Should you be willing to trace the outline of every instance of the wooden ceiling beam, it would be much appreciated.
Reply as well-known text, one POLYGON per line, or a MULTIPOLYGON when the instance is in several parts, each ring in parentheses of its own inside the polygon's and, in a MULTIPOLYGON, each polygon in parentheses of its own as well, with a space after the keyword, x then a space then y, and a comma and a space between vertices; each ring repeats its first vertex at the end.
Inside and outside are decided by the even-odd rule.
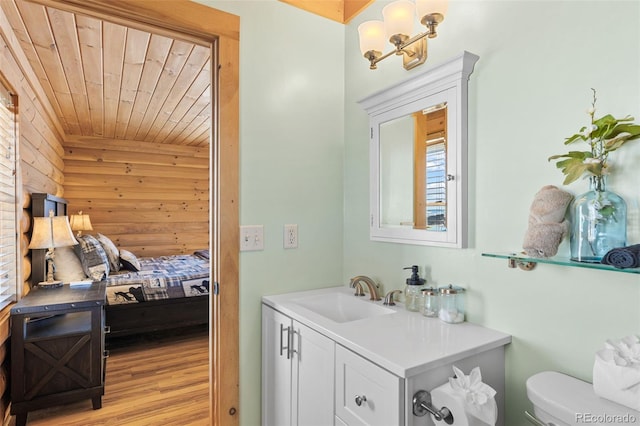
POLYGON ((280 1, 291 5, 315 14, 341 23, 346 24, 370 4, 375 0, 280 0, 280 1))
POLYGON ((376 0, 344 0, 344 19, 343 23, 345 24, 349 23, 352 19, 366 8, 376 0))

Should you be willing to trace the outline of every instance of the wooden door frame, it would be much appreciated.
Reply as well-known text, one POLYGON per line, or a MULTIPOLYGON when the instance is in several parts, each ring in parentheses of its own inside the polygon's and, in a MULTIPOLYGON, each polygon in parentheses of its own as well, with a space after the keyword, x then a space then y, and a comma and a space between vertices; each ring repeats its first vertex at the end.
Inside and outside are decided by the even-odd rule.
POLYGON ((210 354, 210 420, 213 425, 239 425, 239 263, 239 211, 238 207, 239 189, 239 52, 240 20, 238 16, 186 0, 166 0, 160 1, 132 0, 27 0, 62 10, 80 13, 125 24, 162 28, 183 34, 191 40, 210 46, 212 50, 212 70, 212 89, 218 92, 218 97, 212 96, 212 128, 210 156, 210 246, 212 266, 212 276, 215 282, 220 284, 222 291, 210 297, 210 354))

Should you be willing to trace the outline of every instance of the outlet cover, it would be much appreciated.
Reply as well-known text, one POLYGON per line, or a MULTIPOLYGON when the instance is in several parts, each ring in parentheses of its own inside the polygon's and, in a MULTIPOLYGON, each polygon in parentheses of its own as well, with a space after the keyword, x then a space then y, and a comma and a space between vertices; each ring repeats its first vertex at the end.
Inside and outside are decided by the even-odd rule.
POLYGON ((298 248, 298 228, 297 224, 288 224, 284 226, 284 241, 283 248, 298 248))
POLYGON ((240 226, 240 251, 257 251, 264 250, 264 234, 263 225, 249 225, 245 226, 240 226))

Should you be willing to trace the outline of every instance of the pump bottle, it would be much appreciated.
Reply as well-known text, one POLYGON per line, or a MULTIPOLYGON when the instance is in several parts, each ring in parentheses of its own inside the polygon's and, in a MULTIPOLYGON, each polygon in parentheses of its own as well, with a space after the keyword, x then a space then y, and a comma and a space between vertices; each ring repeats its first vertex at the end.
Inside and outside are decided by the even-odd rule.
POLYGON ((413 265, 402 269, 411 269, 412 271, 411 277, 406 279, 405 296, 405 306, 408 311, 419 311, 422 305, 423 298, 422 294, 422 290, 425 286, 426 280, 418 276, 418 265, 413 265))

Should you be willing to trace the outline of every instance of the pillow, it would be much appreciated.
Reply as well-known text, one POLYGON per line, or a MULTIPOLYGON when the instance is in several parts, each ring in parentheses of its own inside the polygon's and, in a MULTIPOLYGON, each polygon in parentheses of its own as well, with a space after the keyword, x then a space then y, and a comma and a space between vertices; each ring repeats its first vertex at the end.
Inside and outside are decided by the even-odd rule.
POLYGON ((54 276, 55 280, 60 280, 66 283, 73 281, 79 281, 87 279, 87 277, 84 271, 80 260, 74 250, 71 246, 68 247, 61 247, 54 250, 54 263, 55 267, 54 276))
POLYGON ((99 241, 94 237, 90 235, 82 235, 77 238, 79 242, 79 246, 80 258, 84 272, 87 276, 95 281, 100 281, 110 274, 109 261, 106 253, 99 241))
POLYGON ((120 261, 123 269, 129 270, 135 272, 140 271, 141 267, 140 262, 134 254, 127 250, 121 249, 120 252, 120 261))
POLYGON ((119 272, 120 266, 119 251, 115 244, 107 237, 99 233, 98 232, 97 238, 106 253, 109 263, 110 271, 119 272))

